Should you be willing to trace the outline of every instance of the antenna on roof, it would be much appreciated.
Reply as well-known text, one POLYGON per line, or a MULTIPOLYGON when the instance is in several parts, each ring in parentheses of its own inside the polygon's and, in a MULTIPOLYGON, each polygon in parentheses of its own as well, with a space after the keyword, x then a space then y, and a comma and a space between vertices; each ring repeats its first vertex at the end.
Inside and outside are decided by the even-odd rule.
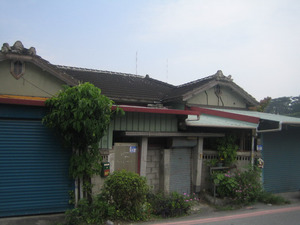
POLYGON ((166 61, 166 81, 168 84, 168 58, 166 61))
POLYGON ((137 72, 138 64, 138 52, 136 50, 136 76, 138 72, 138 70, 137 72))

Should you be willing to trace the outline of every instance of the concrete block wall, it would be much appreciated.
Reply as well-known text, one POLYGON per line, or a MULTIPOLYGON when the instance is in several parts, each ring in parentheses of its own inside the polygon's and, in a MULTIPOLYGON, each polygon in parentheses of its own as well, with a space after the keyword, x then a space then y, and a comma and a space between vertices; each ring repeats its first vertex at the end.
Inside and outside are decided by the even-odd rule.
MULTIPOLYGON (((92 186, 93 184, 92 191, 93 195, 96 195, 101 193, 101 190, 104 184, 104 182, 106 178, 104 178, 99 175, 96 175, 91 178, 92 186)), ((100 152, 101 150, 102 161, 105 162, 110 162, 110 173, 113 173, 114 169, 114 151, 112 150, 101 149, 100 152)))
POLYGON ((147 157, 146 176, 148 184, 152 189, 153 191, 157 192, 159 189, 159 170, 160 154, 160 150, 156 149, 154 150, 148 149, 147 156, 147 157))

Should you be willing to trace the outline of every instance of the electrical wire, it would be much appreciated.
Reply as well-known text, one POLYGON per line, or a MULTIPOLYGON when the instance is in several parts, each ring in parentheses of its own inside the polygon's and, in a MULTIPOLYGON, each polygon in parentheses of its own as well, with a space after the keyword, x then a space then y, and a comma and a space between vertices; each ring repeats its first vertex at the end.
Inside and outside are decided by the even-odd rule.
POLYGON ((50 93, 39 87, 30 81, 26 79, 22 76, 21 78, 25 81, 27 82, 36 88, 45 93, 51 96, 52 96, 54 95, 50 93))

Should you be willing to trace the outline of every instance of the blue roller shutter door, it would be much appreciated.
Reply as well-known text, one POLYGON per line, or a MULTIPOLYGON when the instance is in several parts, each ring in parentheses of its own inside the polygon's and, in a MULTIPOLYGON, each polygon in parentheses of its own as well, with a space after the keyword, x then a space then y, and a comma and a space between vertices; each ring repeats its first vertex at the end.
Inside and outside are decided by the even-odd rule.
POLYGON ((289 192, 298 191, 300 188, 300 165, 299 161, 300 157, 300 136, 299 129, 292 129, 288 130, 285 130, 278 132, 263 133, 263 155, 264 159, 263 180, 265 190, 271 192, 277 193, 284 192, 289 192))
POLYGON ((22 215, 50 213, 62 212, 69 208, 69 191, 73 189, 73 182, 69 177, 68 170, 69 164, 70 150, 62 149, 61 143, 51 130, 42 125, 41 120, 0 119, 0 213, 0 217, 22 215))

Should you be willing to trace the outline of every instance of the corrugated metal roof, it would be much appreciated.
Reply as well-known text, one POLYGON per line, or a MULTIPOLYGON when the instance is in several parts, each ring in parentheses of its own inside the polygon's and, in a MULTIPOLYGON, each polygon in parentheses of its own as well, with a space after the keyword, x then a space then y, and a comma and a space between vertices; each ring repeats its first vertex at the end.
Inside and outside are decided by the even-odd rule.
POLYGON ((258 125, 259 124, 244 121, 231 119, 227 118, 209 115, 205 114, 201 114, 199 120, 197 120, 197 116, 195 116, 189 115, 187 119, 186 120, 186 125, 189 126, 208 127, 215 127, 230 128, 249 129, 256 129, 258 125))
POLYGON ((279 122, 285 124, 300 124, 300 118, 286 116, 282 115, 266 113, 254 111, 239 110, 227 109, 220 109, 214 108, 213 110, 221 111, 226 112, 249 116, 256 117, 261 118, 259 119, 274 121, 279 122))
MULTIPOLYGON (((202 113, 199 119, 195 116, 189 115, 186 121, 186 125, 190 126, 209 127, 218 127, 229 128, 250 129, 257 129, 260 123, 253 123, 237 119, 227 118, 224 113, 224 117, 221 115, 219 116, 202 113)), ((237 115, 249 116, 254 118, 258 118, 261 120, 266 120, 280 123, 281 124, 293 124, 297 125, 300 124, 300 118, 291 117, 287 116, 265 113, 253 111, 239 110, 229 109, 209 108, 210 111, 214 110, 215 111, 230 113, 237 115)))

